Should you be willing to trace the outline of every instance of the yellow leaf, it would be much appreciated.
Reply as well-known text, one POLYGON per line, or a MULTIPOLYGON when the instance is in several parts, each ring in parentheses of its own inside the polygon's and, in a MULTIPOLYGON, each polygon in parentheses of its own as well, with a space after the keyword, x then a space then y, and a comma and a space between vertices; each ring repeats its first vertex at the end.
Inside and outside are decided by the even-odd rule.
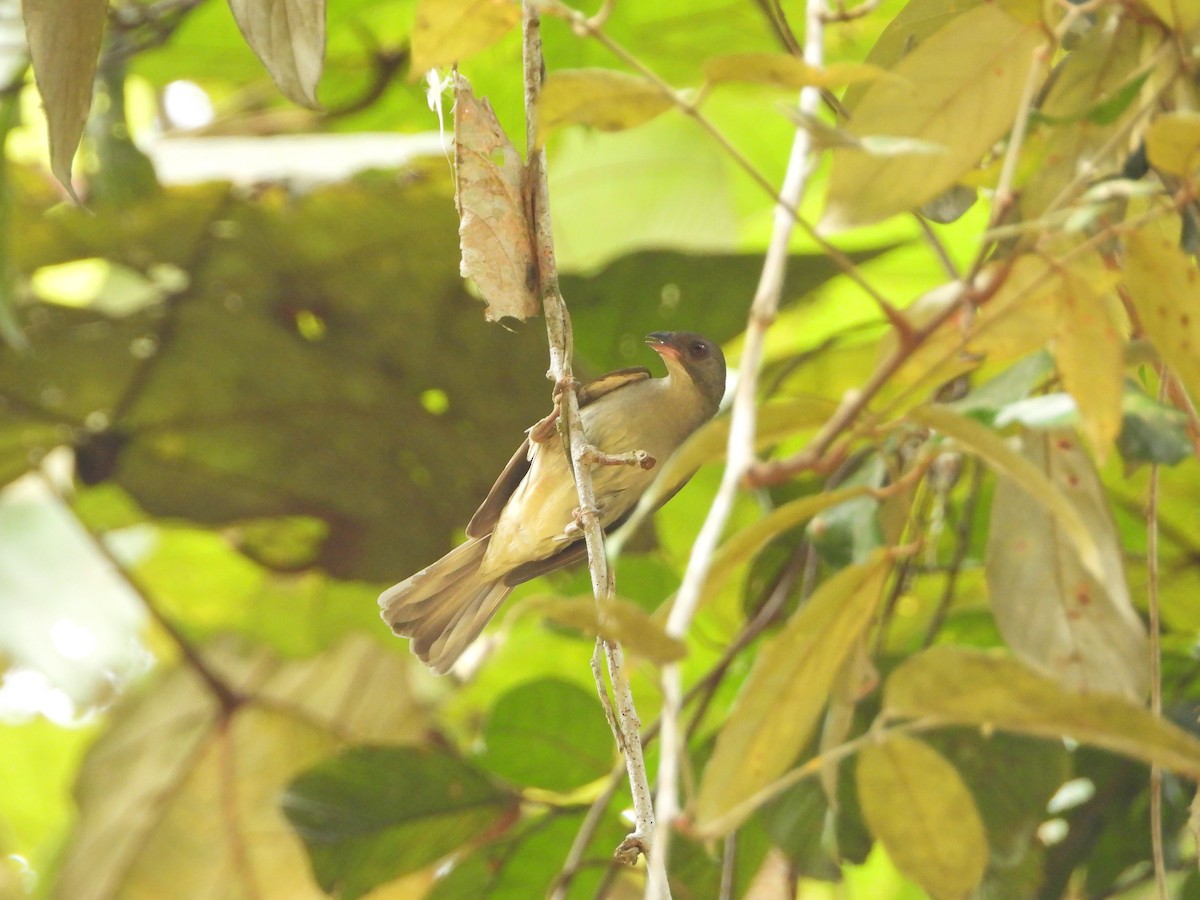
POLYGON ((954 646, 936 646, 904 661, 890 676, 884 688, 883 709, 888 717, 915 718, 931 717, 950 723, 1012 731, 1047 738, 1069 738, 1152 764, 1156 764, 1192 779, 1200 778, 1200 740, 1125 698, 1107 694, 1083 695, 1069 691, 1020 662, 996 653, 954 646))
POLYGON ((487 305, 486 316, 490 321, 508 317, 523 320, 540 312, 540 302, 537 294, 532 241, 527 220, 524 187, 524 165, 495 116, 488 101, 474 98, 468 80, 460 75, 456 79, 454 115, 455 137, 456 199, 460 217, 461 274, 472 278, 487 305))
POLYGON ((410 78, 418 79, 428 70, 461 61, 495 43, 520 21, 520 4, 512 0, 419 0, 414 16, 411 40, 412 58, 410 78))
POLYGON ((972 796, 955 767, 928 744, 902 734, 889 735, 882 743, 869 744, 859 755, 856 767, 857 793, 867 825, 888 851, 897 868, 937 899, 957 900, 970 894, 982 880, 987 867, 989 852, 985 829, 972 796))
POLYGON ((263 63, 281 91, 294 102, 312 108, 317 107, 316 88, 322 72, 325 49, 325 0, 229 0, 234 17, 244 38, 263 63))
POLYGON ((704 837, 717 837, 733 829, 746 814, 727 816, 730 811, 788 770, 811 736, 841 666, 871 622, 892 559, 881 551, 865 564, 848 566, 826 581, 792 617, 779 634, 763 646, 718 737, 714 752, 705 768, 696 805, 695 826, 704 837))
POLYGON ((1146 134, 1146 149, 1150 163, 1156 168, 1169 174, 1187 176, 1200 165, 1200 114, 1193 112, 1175 112, 1163 115, 1154 120, 1146 134))
POLYGON ((1161 234, 1145 229, 1126 236, 1127 259, 1123 275, 1143 329, 1164 360, 1194 399, 1200 399, 1200 275, 1195 261, 1184 254, 1175 243, 1161 234))
POLYGON ((1077 551, 1042 504, 1006 478, 997 483, 991 510, 986 560, 989 601, 1003 638, 1022 659, 1047 669, 1067 688, 1086 693, 1107 692, 1142 701, 1149 683, 1149 656, 1145 627, 1132 605, 1122 563, 1122 550, 1101 484, 1092 463, 1072 433, 1036 431, 1024 434, 1023 453, 1079 511, 1101 554, 1104 577, 1099 579, 1082 569, 1077 551))
POLYGON ((106 0, 23 0, 22 9, 33 70, 46 112, 51 168, 55 176, 73 197, 77 199, 71 183, 72 162, 81 137, 91 105, 94 79, 108 5, 106 0))
POLYGON ((711 85, 735 82, 762 84, 796 90, 808 86, 833 87, 851 83, 871 81, 887 73, 878 66, 862 63, 834 63, 822 68, 812 66, 797 57, 779 53, 755 53, 749 52, 723 55, 706 60, 703 69, 705 78, 711 85))
POLYGON ((1096 291, 1097 279, 1084 277, 1071 270, 1065 270, 1059 280, 1062 288, 1058 295, 1057 325, 1051 348, 1065 387, 1075 400, 1082 420, 1083 430, 1099 460, 1106 459, 1120 431, 1122 418, 1123 366, 1123 338, 1117 327, 1115 301, 1110 294, 1096 291))
POLYGON ((1035 49, 1045 40, 1038 25, 1022 23, 991 3, 960 14, 899 61, 891 72, 896 76, 872 83, 855 110, 848 130, 857 137, 878 136, 915 139, 944 148, 941 153, 878 158, 855 148, 835 148, 822 229, 829 232, 867 224, 921 205, 955 183, 1012 126, 1035 49))
POLYGON ((909 411, 908 418, 956 440, 964 449, 974 453, 998 473, 1012 480, 1048 513, 1071 541, 1078 552, 1084 568, 1095 577, 1103 579, 1105 574, 1101 553, 1091 532, 1079 511, 1063 494, 1042 470, 1009 446, 1002 437, 981 423, 963 416, 942 405, 927 405, 909 411))
POLYGON ((1181 35, 1185 32, 1190 31, 1200 20, 1200 7, 1192 0, 1141 0, 1141 4, 1163 22, 1181 35))
POLYGON ((627 651, 659 664, 677 661, 686 655, 686 647, 682 642, 667 635, 659 623, 642 609, 627 601, 616 599, 604 602, 600 609, 592 596, 568 598, 549 598, 533 600, 528 604, 532 610, 551 621, 590 636, 597 636, 620 642, 627 651))
POLYGON ((615 131, 630 128, 651 120, 672 107, 672 100, 651 82, 641 77, 609 69, 576 69, 553 72, 544 83, 538 104, 538 121, 539 141, 556 128, 570 124, 586 125, 602 131, 615 131))

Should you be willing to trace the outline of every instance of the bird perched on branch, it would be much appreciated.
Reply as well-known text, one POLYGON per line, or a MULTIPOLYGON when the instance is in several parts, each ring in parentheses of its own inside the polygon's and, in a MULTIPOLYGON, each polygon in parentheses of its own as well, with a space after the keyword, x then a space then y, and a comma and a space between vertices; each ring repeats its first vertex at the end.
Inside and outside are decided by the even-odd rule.
MULTIPOLYGON (((529 430, 529 436, 509 462, 466 528, 468 540, 434 563, 380 595, 381 616, 397 635, 412 638, 412 649, 434 672, 445 673, 478 635, 516 585, 587 557, 570 463, 553 425, 555 413, 529 430)), ((654 463, 665 460, 695 430, 716 413, 725 388, 725 360, 717 344, 697 334, 684 332, 655 332, 645 340, 666 362, 667 377, 654 379, 644 367, 619 370, 580 387, 578 394, 585 437, 598 451, 591 462, 597 510, 601 526, 607 530, 625 520, 654 478, 654 463)))

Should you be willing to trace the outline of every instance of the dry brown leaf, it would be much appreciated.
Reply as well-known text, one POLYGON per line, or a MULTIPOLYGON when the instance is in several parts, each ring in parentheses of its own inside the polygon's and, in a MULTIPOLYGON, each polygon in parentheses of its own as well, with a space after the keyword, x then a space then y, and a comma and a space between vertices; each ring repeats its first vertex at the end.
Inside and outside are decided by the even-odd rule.
POLYGON ((457 75, 454 113, 457 186, 456 200, 460 218, 461 273, 473 279, 487 306, 486 315, 489 320, 511 317, 522 320, 538 314, 540 305, 536 289, 536 266, 526 212, 524 165, 499 123, 488 101, 474 97, 467 79, 457 75))

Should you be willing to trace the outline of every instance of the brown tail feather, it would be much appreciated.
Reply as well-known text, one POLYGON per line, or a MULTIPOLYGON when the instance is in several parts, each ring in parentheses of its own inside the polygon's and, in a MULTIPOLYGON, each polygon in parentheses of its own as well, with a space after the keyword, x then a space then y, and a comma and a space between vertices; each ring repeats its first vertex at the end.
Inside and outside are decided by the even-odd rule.
POLYGON ((440 560, 384 592, 379 599, 382 617, 397 635, 412 638, 411 648, 418 657, 438 673, 445 673, 482 630, 512 589, 501 580, 480 579, 478 571, 488 544, 487 536, 463 543, 440 560))

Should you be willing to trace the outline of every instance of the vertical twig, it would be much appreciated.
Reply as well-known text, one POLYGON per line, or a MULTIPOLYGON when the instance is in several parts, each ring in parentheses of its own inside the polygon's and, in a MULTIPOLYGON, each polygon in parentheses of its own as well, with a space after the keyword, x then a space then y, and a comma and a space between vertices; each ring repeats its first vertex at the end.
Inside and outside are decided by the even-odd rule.
MULTIPOLYGON (((572 372, 572 335, 569 314, 559 288, 552 235, 545 153, 537 145, 536 122, 537 101, 544 74, 539 17, 534 0, 523 0, 523 44, 529 210, 539 285, 547 325, 551 376, 555 381, 565 439, 578 494, 580 517, 586 543, 593 591, 598 603, 612 597, 614 586, 605 555, 603 533, 598 517, 590 467, 585 458, 589 446, 582 429, 576 383, 572 372)), ((624 668, 623 651, 618 643, 605 640, 604 647, 615 710, 618 743, 624 754, 634 807, 635 829, 617 850, 618 857, 630 863, 646 851, 654 831, 654 812, 641 744, 640 723, 624 668)))
MULTIPOLYGON (((1159 579, 1158 552, 1158 523, 1159 465, 1153 462, 1150 469, 1149 491, 1146 510, 1147 528, 1147 571, 1148 579, 1147 598, 1150 646, 1151 711, 1156 718, 1161 718, 1162 708, 1160 618, 1158 583, 1159 579)), ((1166 873, 1162 816, 1162 768, 1153 764, 1150 774, 1150 821, 1153 864, 1158 898, 1167 899, 1166 873)), ((1169 373, 1164 369, 1160 376, 1162 380, 1159 393, 1160 403, 1165 395, 1169 373)))
MULTIPOLYGON (((682 640, 690 626, 715 547, 728 519, 742 478, 754 462, 757 386, 766 331, 776 316, 785 276, 789 243, 795 221, 793 211, 799 207, 812 167, 811 142, 808 130, 797 128, 778 205, 775 210, 773 230, 756 293, 749 314, 731 420, 726 467, 714 501, 692 549, 687 569, 666 625, 666 634, 682 640)), ((667 664, 662 671, 663 704, 661 757, 658 775, 657 818, 646 897, 654 900, 667 894, 665 876, 669 861, 670 826, 680 810, 678 782, 683 743, 679 720, 682 697, 681 677, 678 664, 667 664)), ((806 0, 805 62, 817 68, 823 63, 824 0, 806 0)), ((820 102, 820 90, 811 86, 800 91, 799 108, 805 115, 816 115, 820 102)))

